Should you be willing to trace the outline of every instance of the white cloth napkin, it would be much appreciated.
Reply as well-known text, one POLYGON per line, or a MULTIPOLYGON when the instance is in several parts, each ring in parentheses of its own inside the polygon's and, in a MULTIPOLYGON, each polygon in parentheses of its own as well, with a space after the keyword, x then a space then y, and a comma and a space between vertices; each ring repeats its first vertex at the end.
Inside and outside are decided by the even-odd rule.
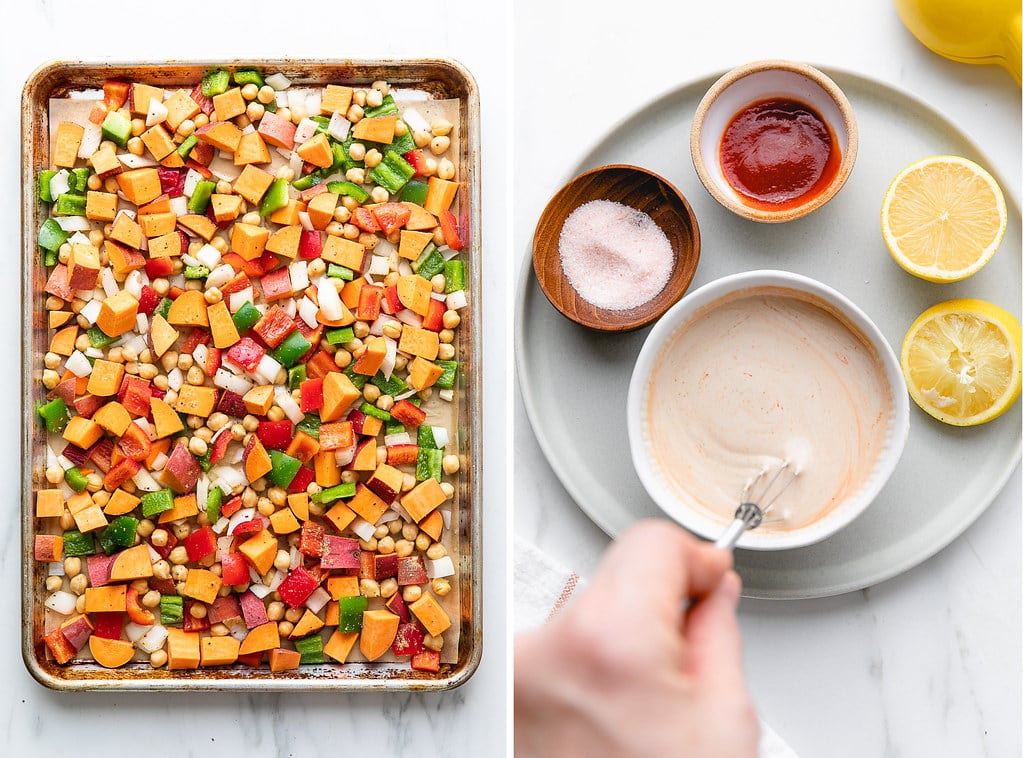
MULTIPOLYGON (((585 581, 574 572, 558 563, 527 541, 516 537, 515 546, 514 585, 514 627, 517 632, 537 627, 545 623, 568 601, 575 591, 585 585, 585 581)), ((797 754, 765 723, 761 720, 760 758, 798 758, 797 754)))

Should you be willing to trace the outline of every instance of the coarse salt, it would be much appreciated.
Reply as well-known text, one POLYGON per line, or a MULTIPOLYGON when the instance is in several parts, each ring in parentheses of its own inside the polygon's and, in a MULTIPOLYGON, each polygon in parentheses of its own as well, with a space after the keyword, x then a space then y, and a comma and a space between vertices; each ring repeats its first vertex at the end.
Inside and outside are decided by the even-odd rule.
POLYGON ((602 200, 594 200, 578 206, 567 218, 560 233, 559 250, 563 270, 571 285, 581 297, 593 305, 606 310, 626 310, 640 306, 654 298, 664 287, 671 275, 674 257, 669 239, 648 214, 617 202, 602 200))

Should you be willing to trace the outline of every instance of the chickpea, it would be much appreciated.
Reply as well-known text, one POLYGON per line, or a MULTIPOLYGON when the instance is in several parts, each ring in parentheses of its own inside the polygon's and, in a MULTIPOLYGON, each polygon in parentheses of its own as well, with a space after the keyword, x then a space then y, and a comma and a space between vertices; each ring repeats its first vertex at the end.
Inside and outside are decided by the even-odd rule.
POLYGON ((295 631, 295 625, 288 621, 277 621, 277 632, 283 637, 290 637, 292 632, 295 631))
POLYGON ((323 275, 326 270, 326 262, 321 258, 316 258, 309 262, 307 266, 307 274, 310 279, 315 278, 323 275))
POLYGON ((450 499, 454 494, 454 489, 453 485, 449 482, 442 482, 440 486, 441 490, 444 494, 446 499, 450 499))
POLYGON ((419 600, 422 596, 422 590, 420 586, 416 585, 407 585, 402 592, 402 598, 407 603, 411 603, 419 600))
POLYGON ((82 595, 85 591, 89 583, 88 576, 82 573, 80 573, 70 579, 69 588, 71 592, 77 595, 82 595))
POLYGON ((368 598, 380 597, 380 587, 377 581, 372 579, 361 579, 359 583, 360 589, 360 593, 368 598))
POLYGON ((242 222, 254 226, 259 225, 261 218, 258 212, 251 212, 246 214, 242 218, 242 222))
POLYGON ((246 433, 243 426, 239 423, 234 423, 230 429, 230 433, 234 441, 238 442, 242 441, 246 433))
POLYGON ((275 90, 267 84, 259 88, 256 97, 259 102, 265 105, 275 100, 276 94, 275 90))
POLYGON ((424 148, 431 143, 432 137, 428 132, 419 130, 413 130, 413 139, 418 149, 419 148, 424 148))
POLYGON ((438 346, 438 353, 437 357, 441 360, 450 360, 454 358, 455 354, 455 348, 449 343, 445 343, 438 346))
POLYGON ((371 552, 376 551, 378 542, 377 543, 377 538, 373 537, 368 540, 359 540, 359 543, 362 550, 371 551, 371 552))
POLYGON ((58 466, 54 465, 47 468, 45 474, 47 482, 51 484, 57 484, 63 481, 64 475, 63 470, 58 466))
POLYGON ((178 583, 183 583, 187 578, 189 570, 187 566, 179 564, 171 566, 171 574, 170 572, 171 579, 178 583))
POLYGON ((384 598, 389 598, 396 594, 399 588, 396 578, 390 577, 380 582, 380 596, 384 598))
POLYGON ((42 380, 44 387, 48 390, 52 390, 59 384, 60 376, 57 372, 51 369, 45 369, 42 375, 42 380))
POLYGON ((168 556, 169 561, 176 566, 182 566, 189 561, 187 551, 182 545, 178 545, 173 548, 168 556))
POLYGON ((103 181, 97 174, 92 174, 88 177, 87 184, 89 190, 97 191, 101 189, 103 185, 103 181))
POLYGON ((363 395, 366 401, 373 403, 377 401, 380 396, 380 392, 379 388, 372 384, 368 383, 363 387, 363 395))
POLYGON ((378 540, 378 552, 382 554, 392 554, 395 550, 395 540, 389 534, 378 540))
POLYGON ((395 553, 401 558, 410 556, 413 552, 414 546, 412 542, 406 539, 402 539, 395 542, 395 553))
POLYGON ((286 107, 279 107, 276 113, 277 116, 287 121, 292 121, 292 114, 290 108, 286 107))
POLYGON ((45 306, 47 310, 56 311, 62 310, 65 304, 63 299, 51 295, 46 299, 45 306))
POLYGON ((426 634, 424 637, 423 644, 426 648, 439 652, 443 647, 443 637, 439 635, 437 636, 426 634))
POLYGON ((60 525, 62 529, 66 530, 71 529, 75 527, 75 522, 73 517, 69 511, 65 510, 62 514, 60 518, 60 525))
POLYGON ((415 539, 415 546, 417 550, 424 551, 428 549, 432 541, 429 535, 424 532, 420 532, 415 539))
POLYGON ((142 519, 139 523, 136 529, 136 533, 143 538, 149 538, 155 532, 156 527, 151 519, 142 519))
POLYGON ((435 155, 439 156, 446 152, 450 146, 450 138, 446 136, 435 136, 430 143, 430 151, 435 155))
POLYGON ((209 244, 222 254, 227 253, 229 246, 227 240, 222 237, 217 236, 212 239, 209 244))
POLYGON ((353 123, 356 123, 362 119, 364 115, 364 109, 356 103, 353 103, 349 108, 345 115, 348 120, 353 123))
POLYGON ((431 560, 437 560, 448 555, 446 548, 440 543, 435 542, 429 546, 426 552, 426 556, 431 560))
POLYGON ((381 163, 383 156, 381 152, 375 148, 368 150, 365 154, 364 159, 366 167, 371 169, 374 168, 381 163))
POLYGON ((342 369, 347 367, 351 362, 352 358, 351 354, 346 350, 339 350, 334 353, 334 359, 335 365, 342 369))
POLYGON ((362 232, 358 237, 359 243, 369 250, 373 250, 378 245, 380 238, 375 233, 367 232, 362 232))
POLYGON ((390 91, 390 85, 384 80, 376 80, 371 85, 371 89, 375 90, 381 93, 382 96, 386 96, 390 91))
POLYGON ((269 621, 273 621, 275 622, 280 621, 284 618, 285 610, 285 606, 283 602, 277 601, 273 601, 267 605, 267 617, 269 621))
POLYGON ((391 536, 395 537, 401 533, 403 525, 401 519, 394 519, 387 523, 388 531, 391 536))
POLYGON ((403 475, 402 487, 401 485, 402 492, 408 492, 416 486, 416 481, 414 475, 407 473, 403 475))
POLYGON ((343 235, 346 239, 355 240, 359 238, 361 231, 353 224, 345 223, 343 235))
POLYGON ((272 502, 266 497, 260 497, 257 502, 257 511, 261 516, 268 517, 272 515, 276 510, 272 502))
POLYGON ((438 335, 439 341, 442 343, 451 343, 454 338, 454 334, 453 330, 449 329, 442 329, 438 335))
POLYGON ((130 154, 137 156, 143 156, 145 149, 145 145, 139 137, 132 137, 127 142, 127 149, 130 154))
POLYGON ((385 324, 383 328, 383 335, 396 340, 400 338, 402 329, 400 324, 392 321, 385 324))
POLYGON ((142 597, 140 601, 143 607, 151 609, 157 607, 160 603, 161 593, 155 590, 148 590, 142 597))
POLYGON ((388 536, 389 532, 386 524, 380 524, 376 529, 374 533, 374 537, 379 540, 383 539, 384 537, 388 536))
POLYGON ((209 630, 211 636, 218 637, 224 637, 230 635, 230 630, 225 624, 218 622, 219 623, 212 624, 209 630))
POLYGON ((304 612, 303 608, 298 607, 287 609, 285 613, 285 619, 294 624, 298 622, 302 617, 304 612))
POLYGON ((365 95, 366 105, 373 107, 379 107, 383 101, 383 95, 377 90, 371 90, 365 95))
POLYGON ((60 576, 48 576, 45 582, 45 587, 48 592, 55 592, 63 588, 63 578, 60 576))
POLYGON ((404 121, 398 120, 395 125, 395 136, 403 136, 408 133, 408 128, 404 121))
POLYGON ((450 475, 459 471, 460 467, 460 458, 456 455, 451 454, 443 457, 442 462, 442 468, 444 473, 450 475))
POLYGON ((153 380, 153 384, 159 389, 165 392, 168 390, 169 384, 167 376, 163 374, 158 374, 153 380))
POLYGON ((450 583, 446 578, 438 577, 433 580, 431 586, 435 594, 441 597, 448 595, 452 589, 450 583))
POLYGON ((163 528, 156 528, 152 533, 150 537, 150 541, 154 547, 162 547, 166 546, 169 538, 168 532, 163 528))
POLYGON ((274 405, 269 410, 267 414, 268 421, 281 421, 285 419, 286 415, 283 409, 276 405, 274 405))
POLYGON ((257 98, 260 88, 257 84, 251 82, 244 85, 241 89, 240 93, 245 100, 251 101, 257 98))
POLYGON ((443 274, 436 274, 430 281, 432 289, 434 293, 443 293, 446 285, 446 280, 443 274))
POLYGON ((438 170, 438 162, 432 157, 427 157, 424 163, 424 167, 423 174, 426 176, 433 176, 438 170))
POLYGON ((208 428, 215 432, 216 432, 223 428, 228 423, 229 419, 224 413, 218 411, 210 415, 210 416, 207 420, 207 424, 208 428))
POLYGON ((209 122, 209 117, 204 113, 201 112, 192 118, 192 119, 196 129, 206 126, 209 122))
POLYGON ((200 619, 206 618, 208 611, 206 605, 200 602, 190 605, 189 613, 193 618, 200 619))
POLYGON ((280 549, 278 551, 273 564, 278 571, 287 571, 290 567, 291 560, 290 553, 286 550, 280 549))
POLYGON ((167 664, 168 658, 168 654, 163 649, 157 650, 150 654, 150 665, 154 668, 160 668, 167 664))
POLYGON ((383 446, 378 446, 376 458, 377 466, 384 465, 387 461, 387 449, 383 446))
POLYGON ((253 414, 247 414, 242 421, 242 425, 246 432, 256 432, 258 428, 258 420, 253 414))
POLYGON ((384 411, 390 411, 393 407, 395 403, 394 398, 390 395, 385 395, 380 396, 375 403, 376 407, 384 411))
POLYGON ((347 181, 357 184, 363 184, 365 181, 365 170, 358 167, 353 167, 346 172, 345 177, 347 181))
POLYGON ((208 444, 201 438, 193 436, 189 439, 188 446, 189 452, 198 457, 204 456, 208 450, 208 444))
POLYGON ((370 193, 370 198, 373 203, 384 203, 389 201, 390 195, 386 189, 380 186, 375 186, 370 193))

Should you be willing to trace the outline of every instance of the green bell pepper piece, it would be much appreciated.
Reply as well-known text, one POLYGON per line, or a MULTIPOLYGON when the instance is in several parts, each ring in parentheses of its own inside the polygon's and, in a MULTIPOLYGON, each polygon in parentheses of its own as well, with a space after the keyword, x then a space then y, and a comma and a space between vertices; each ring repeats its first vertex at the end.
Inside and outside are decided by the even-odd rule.
POLYGON ((428 188, 427 183, 415 180, 410 180, 402 189, 397 199, 402 202, 411 202, 418 205, 424 205, 427 196, 428 188))
POLYGON ((112 337, 104 333, 99 326, 94 326, 88 329, 86 333, 92 347, 96 348, 103 349, 121 340, 120 336, 112 337))
POLYGON ((163 489, 155 492, 149 492, 142 495, 141 502, 144 518, 150 518, 173 508, 173 494, 171 490, 167 489, 163 489))
POLYGON ((206 508, 207 517, 211 525, 220 519, 223 500, 223 494, 219 486, 214 486, 208 493, 207 497, 206 508))
POLYGON ((449 389, 454 388, 459 362, 451 360, 439 360, 435 362, 444 370, 442 374, 435 383, 435 386, 444 389, 449 389))
POLYGON ((116 110, 108 111, 101 125, 101 130, 103 138, 113 142, 123 149, 126 148, 128 139, 132 136, 131 119, 116 110))
POLYGON ((286 206, 289 201, 289 196, 288 181, 285 179, 276 179, 264 195, 260 203, 259 210, 259 215, 263 217, 268 216, 277 210, 286 206))
POLYGON ((48 218, 43 223, 38 233, 37 243, 40 247, 49 252, 58 252, 60 247, 65 243, 70 236, 69 233, 64 231, 54 219, 48 218))
POLYGON ((38 172, 37 179, 38 196, 41 201, 49 203, 53 203, 53 198, 50 189, 50 181, 57 172, 50 169, 45 169, 38 172))
POLYGON ((239 333, 243 333, 253 326, 262 316, 259 310, 250 302, 246 302, 233 314, 232 319, 239 333))
POLYGON ((204 72, 201 83, 201 91, 204 96, 208 97, 212 97, 226 92, 230 83, 230 72, 225 69, 214 69, 204 72))
POLYGON ((199 265, 197 266, 186 266, 183 272, 183 275, 186 280, 199 280, 204 279, 210 275, 210 269, 204 265, 199 265))
POLYGON ((383 97, 381 105, 373 107, 366 107, 364 110, 364 117, 368 118, 372 118, 389 115, 394 115, 398 114, 398 108, 392 95, 388 94, 383 97))
POLYGON ((326 133, 331 119, 322 115, 315 115, 308 118, 316 124, 315 133, 326 133))
POLYGON ((375 417, 385 422, 389 421, 393 418, 390 413, 382 410, 367 402, 363 402, 359 409, 360 411, 369 416, 375 417))
POLYGON ((76 466, 67 470, 64 474, 65 481, 77 494, 85 491, 88 481, 86 475, 76 466))
POLYGON ((340 278, 345 281, 352 281, 354 278, 354 271, 350 268, 333 263, 329 263, 327 270, 327 277, 340 278))
POLYGON ((285 489, 290 485, 302 464, 299 460, 285 453, 275 449, 270 449, 269 454, 272 468, 267 477, 271 484, 285 489))
POLYGON ((368 178, 392 194, 397 194, 415 174, 415 168, 399 154, 392 150, 388 150, 379 164, 369 172, 368 178))
POLYGON ((324 662, 323 647, 323 642, 320 634, 315 633, 307 637, 294 641, 295 648, 301 655, 300 664, 318 664, 324 662))
POLYGON ((288 369, 288 386, 290 390, 298 389, 302 382, 306 381, 307 377, 307 370, 305 364, 299 364, 288 369))
POLYGON ((71 192, 84 195, 88 190, 88 181, 91 171, 87 167, 71 168, 69 179, 69 187, 71 192))
POLYGON ((84 534, 76 529, 63 531, 63 548, 65 557, 77 557, 93 555, 96 551, 94 538, 92 534, 84 534))
POLYGON ((184 139, 175 152, 183 159, 187 159, 192 151, 198 144, 198 137, 193 133, 184 139))
POLYGON ((194 188, 193 193, 188 202, 187 207, 190 212, 197 214, 205 214, 210 201, 210 197, 216 189, 216 182, 204 179, 199 181, 194 188))
POLYGON ((48 431, 58 433, 63 431, 70 419, 70 414, 67 406, 63 399, 56 397, 50 401, 37 406, 36 411, 43 420, 48 431))
POLYGON ((393 396, 399 394, 408 388, 408 385, 400 378, 396 372, 392 374, 390 378, 385 378, 382 372, 378 371, 376 375, 368 380, 379 388, 382 394, 393 396))
POLYGON ((333 345, 341 345, 354 341, 354 331, 352 327, 340 327, 342 328, 328 329, 325 333, 327 343, 333 345))
POLYGON ((464 289, 465 284, 464 273, 464 263, 460 260, 454 259, 445 262, 443 270, 445 278, 445 293, 449 293, 464 289))
POLYGON ((432 279, 432 277, 443 271, 445 262, 443 256, 435 245, 431 241, 417 259, 411 265, 412 271, 427 279, 432 279))
POLYGON ((270 352, 271 357, 286 367, 292 367, 312 346, 298 330, 289 334, 281 344, 270 352))
POLYGON ((314 171, 293 181, 292 185, 296 190, 303 191, 309 189, 318 184, 319 184, 322 179, 322 174, 318 171, 314 171))
POLYGON ((357 161, 351 158, 350 153, 350 147, 355 141, 354 136, 350 134, 341 144, 345 156, 340 168, 345 172, 346 172, 352 168, 361 168, 365 166, 364 160, 359 160, 357 161))
POLYGON ((440 482, 442 478, 442 469, 443 451, 435 448, 424 448, 420 447, 417 455, 416 472, 415 476, 417 481, 424 481, 430 478, 433 478, 440 482))
POLYGON ((362 631, 362 619, 363 613, 368 609, 368 601, 366 597, 362 595, 346 597, 339 598, 339 620, 338 629, 343 633, 350 633, 362 631))
POLYGON ((411 130, 406 126, 406 131, 400 135, 395 135, 392 141, 389 145, 385 145, 381 151, 391 150, 403 156, 417 147, 411 130))
POLYGON ((87 199, 85 195, 68 192, 58 197, 54 206, 54 211, 57 215, 64 216, 85 216, 87 199))
POLYGON ((422 449, 437 449, 436 443, 431 426, 424 424, 417 427, 417 437, 416 444, 422 449))
POLYGON ((343 483, 322 490, 312 495, 311 500, 315 503, 323 504, 332 502, 342 498, 349 498, 354 496, 356 492, 356 487, 355 483, 343 483))
POLYGON ((369 199, 369 193, 362 187, 351 182, 345 181, 332 181, 327 184, 328 191, 343 196, 350 196, 360 204, 369 199))
POLYGON ((319 429, 322 422, 318 415, 314 413, 306 413, 303 419, 295 425, 295 432, 301 431, 317 440, 319 439, 319 429))
POLYGON ((154 310, 154 315, 159 315, 165 319, 166 319, 173 302, 169 297, 163 297, 154 310))
POLYGON ((392 421, 385 424, 384 431, 385 436, 387 436, 405 433, 406 430, 403 424, 392 419, 392 421))
POLYGON ((184 613, 183 604, 183 597, 175 595, 162 595, 160 601, 160 623, 163 625, 177 624, 182 622, 184 613))
POLYGON ((258 87, 263 87, 265 82, 260 72, 254 69, 241 69, 235 71, 233 75, 234 81, 238 86, 243 86, 247 84, 254 84, 258 87))
POLYGON ((364 387, 369 377, 362 374, 358 374, 354 372, 354 361, 345 368, 343 372, 352 382, 355 387, 361 391, 364 387))
POLYGON ((110 555, 120 549, 131 547, 134 543, 139 520, 131 516, 124 515, 114 518, 99 535, 99 543, 106 554, 110 555))

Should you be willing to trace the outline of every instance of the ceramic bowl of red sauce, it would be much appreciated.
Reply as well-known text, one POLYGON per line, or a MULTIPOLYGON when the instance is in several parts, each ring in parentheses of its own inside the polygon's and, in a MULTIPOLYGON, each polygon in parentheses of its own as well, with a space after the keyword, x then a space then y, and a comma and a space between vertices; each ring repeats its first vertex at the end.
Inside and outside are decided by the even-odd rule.
POLYGON ((691 127, 690 144, 694 166, 705 187, 718 202, 738 215, 759 222, 782 222, 799 218, 823 206, 838 193, 851 172, 857 154, 858 132, 852 106, 837 85, 821 71, 802 63, 780 60, 768 60, 745 64, 723 75, 707 92, 698 107, 691 127))

